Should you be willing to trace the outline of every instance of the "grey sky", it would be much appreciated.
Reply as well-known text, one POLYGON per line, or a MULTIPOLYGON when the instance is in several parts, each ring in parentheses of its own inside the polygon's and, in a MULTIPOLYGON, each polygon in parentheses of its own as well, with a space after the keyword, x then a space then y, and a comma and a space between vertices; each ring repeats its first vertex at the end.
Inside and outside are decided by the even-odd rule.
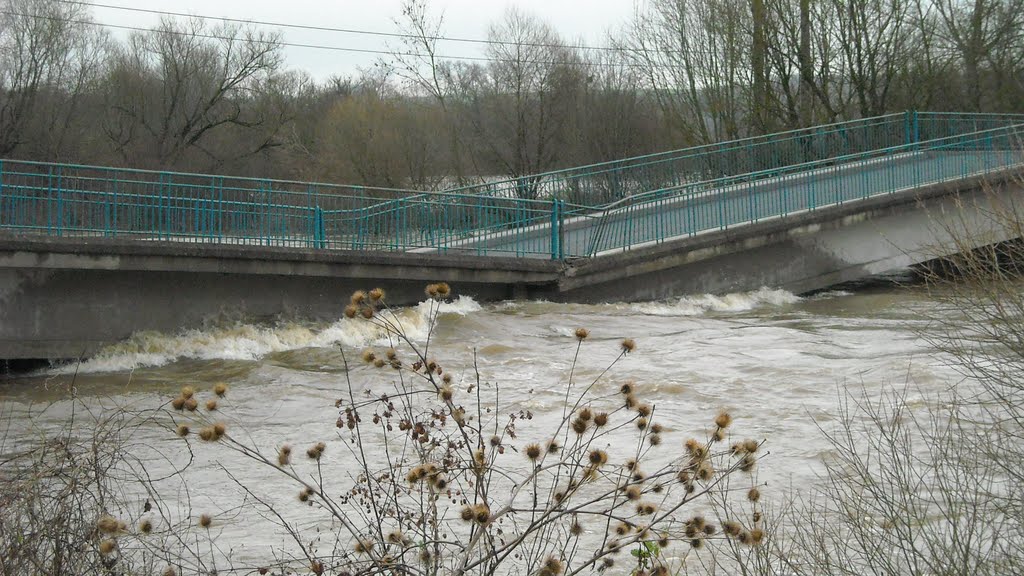
MULTIPOLYGON (((604 44, 608 31, 619 28, 633 16, 634 0, 431 0, 431 13, 444 13, 443 36, 485 38, 489 24, 499 19, 507 8, 513 5, 548 22, 565 38, 593 45, 604 44)), ((195 14, 297 24, 388 32, 398 31, 394 20, 400 16, 401 0, 323 1, 305 0, 149 0, 142 2, 123 0, 93 0, 98 3, 195 14)), ((359 67, 370 67, 379 56, 307 48, 287 47, 286 52, 288 67, 305 69, 319 79, 334 74, 347 75, 356 73, 359 67)), ((352 48, 386 50, 388 42, 397 46, 396 39, 342 33, 281 29, 287 42, 352 48)), ((156 15, 96 7, 92 11, 97 21, 110 24, 150 27, 159 19, 156 15)), ((453 55, 482 56, 482 45, 445 42, 440 45, 439 52, 453 55)), ((123 37, 126 32, 114 31, 116 36, 123 37)))

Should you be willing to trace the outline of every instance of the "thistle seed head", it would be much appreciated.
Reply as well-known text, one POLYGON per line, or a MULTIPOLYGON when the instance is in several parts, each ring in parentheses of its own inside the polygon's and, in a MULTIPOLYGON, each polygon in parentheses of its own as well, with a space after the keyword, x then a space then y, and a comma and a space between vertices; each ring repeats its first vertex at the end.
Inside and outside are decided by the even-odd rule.
POLYGON ((487 505, 481 503, 476 505, 473 509, 474 515, 474 519, 478 524, 483 525, 487 524, 490 519, 490 511, 487 505))
POLYGON ((734 537, 738 536, 742 531, 742 526, 737 522, 728 520, 722 523, 722 528, 725 533, 729 536, 734 537))
POLYGON ((530 460, 535 461, 541 456, 541 447, 537 444, 529 444, 525 449, 525 454, 530 460))
POLYGON ((320 460, 326 448, 326 444, 323 442, 319 442, 308 449, 306 453, 309 458, 313 460, 320 460))
POLYGON ((715 424, 718 428, 723 429, 728 428, 732 421, 732 417, 728 412, 722 411, 717 416, 715 419, 715 424))
POLYGON ((554 556, 549 556, 545 561, 540 573, 543 576, 559 576, 562 572, 564 567, 561 560, 554 556))
POLYGON ((366 301, 367 295, 364 290, 357 290, 350 296, 350 303, 354 305, 360 305, 366 301))
POLYGON ((714 469, 710 462, 705 461, 698 467, 697 474, 697 478, 703 482, 709 482, 713 477, 714 473, 714 469))
POLYGON ((751 453, 746 453, 741 459, 739 464, 739 468, 741 471, 748 472, 752 471, 755 468, 757 460, 755 456, 751 453))
POLYGON ((367 555, 371 553, 373 549, 375 544, 371 539, 361 538, 356 540, 354 547, 355 552, 359 554, 365 554, 367 555))
POLYGON ((116 550, 117 546, 116 542, 111 539, 107 539, 102 541, 99 545, 99 553, 105 556, 112 554, 116 550))
POLYGON ((585 433, 587 429, 588 425, 587 421, 581 419, 577 417, 572 422, 572 427, 575 433, 581 435, 585 433))
POLYGON ((581 525, 578 521, 574 519, 570 527, 570 534, 574 536, 578 536, 582 535, 583 529, 581 525))
POLYGON ((112 516, 108 515, 103 515, 97 521, 97 529, 101 532, 111 534, 116 534, 120 529, 120 522, 112 516))

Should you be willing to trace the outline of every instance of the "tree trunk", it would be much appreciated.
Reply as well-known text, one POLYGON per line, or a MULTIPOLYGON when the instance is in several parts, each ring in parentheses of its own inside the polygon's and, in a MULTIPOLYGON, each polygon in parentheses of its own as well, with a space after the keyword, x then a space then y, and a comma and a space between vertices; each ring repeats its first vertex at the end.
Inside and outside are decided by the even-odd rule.
POLYGON ((765 32, 766 16, 764 0, 751 0, 751 7, 753 26, 751 57, 751 67, 753 79, 752 102, 752 116, 756 129, 762 133, 769 132, 769 88, 766 70, 766 36, 765 32))

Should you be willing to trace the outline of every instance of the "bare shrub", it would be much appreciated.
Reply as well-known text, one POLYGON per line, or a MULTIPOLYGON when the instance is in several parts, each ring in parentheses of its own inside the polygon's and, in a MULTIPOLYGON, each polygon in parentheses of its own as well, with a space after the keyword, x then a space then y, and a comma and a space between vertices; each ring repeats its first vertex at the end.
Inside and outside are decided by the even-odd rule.
POLYGON ((217 550, 208 526, 202 526, 202 517, 192 515, 186 473, 192 460, 188 452, 181 458, 165 454, 146 438, 169 417, 165 409, 149 410, 78 398, 71 383, 70 399, 37 409, 30 406, 21 414, 13 406, 0 415, 4 428, 0 441, 0 574, 7 576, 76 574, 217 574, 218 563, 230 565, 230 551, 217 550), (57 429, 53 427, 54 418, 63 422, 57 429))
POLYGON ((919 392, 910 381, 904 389, 886 392, 880 397, 848 389, 841 391, 836 425, 823 431, 831 447, 821 487, 786 515, 787 534, 795 542, 790 555, 771 550, 774 560, 762 574, 1015 574, 1024 572, 1024 475, 1019 464, 1024 458, 1021 440, 1024 433, 1024 297, 1022 215, 1012 196, 992 188, 979 209, 980 218, 965 216, 966 211, 936 217, 941 237, 950 238, 939 254, 956 253, 922 267, 930 299, 929 323, 920 333, 964 379, 939 391, 919 392), (984 238, 1017 238, 1011 241, 985 244, 984 238))
POLYGON ((501 386, 482 376, 478 366, 455 367, 435 358, 431 340, 442 303, 452 295, 444 283, 427 286, 429 327, 426 338, 414 339, 387 304, 382 290, 355 292, 344 314, 353 322, 366 322, 377 330, 383 344, 363 351, 360 361, 368 367, 357 370, 344 360, 344 396, 338 399, 336 431, 302 445, 258 446, 244 430, 221 424, 230 409, 202 410, 194 390, 187 389, 171 403, 191 430, 178 432, 190 448, 236 451, 295 482, 293 504, 263 497, 258 487, 236 484, 293 538, 297 552, 262 567, 262 573, 513 574, 568 574, 601 571, 667 574, 679 571, 689 558, 731 543, 754 549, 767 540, 760 522, 755 470, 762 455, 762 441, 731 437, 732 417, 720 413, 696 436, 680 444, 668 440, 679 431, 679 423, 664 421, 639 384, 625 380, 614 393, 597 384, 638 345, 631 339, 620 340, 605 368, 577 366, 580 348, 590 343, 587 329, 577 329, 573 362, 566 379, 563 411, 552 427, 539 424, 529 408, 506 399, 501 386), (742 517, 713 516, 737 498, 744 503, 742 517), (287 518, 290 506, 309 507, 301 523, 287 518), (307 534, 313 517, 317 536, 307 534))

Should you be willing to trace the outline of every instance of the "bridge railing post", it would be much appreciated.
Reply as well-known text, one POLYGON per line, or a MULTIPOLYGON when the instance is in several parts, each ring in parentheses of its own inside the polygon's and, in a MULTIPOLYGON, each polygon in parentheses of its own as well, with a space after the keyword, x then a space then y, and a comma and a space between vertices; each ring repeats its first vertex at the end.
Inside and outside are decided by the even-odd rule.
POLYGON ((326 247, 324 228, 324 224, 323 211, 319 205, 317 205, 314 210, 313 234, 314 246, 317 248, 322 249, 326 247))
POLYGON ((156 230, 158 239, 163 240, 164 203, 165 181, 167 177, 166 173, 161 172, 159 178, 159 183, 157 189, 157 202, 156 225, 156 230))
POLYGON ((55 190, 54 183, 54 166, 49 166, 47 176, 47 197, 47 231, 49 235, 61 236, 61 231, 59 221, 62 208, 61 197, 59 187, 55 190), (56 203, 56 208, 53 207, 56 203))
POLYGON ((915 144, 920 141, 919 124, 918 112, 915 110, 909 110, 904 113, 904 121, 905 143, 907 145, 915 144))
POLYGON ((552 203, 550 228, 551 232, 550 244, 552 260, 561 260, 563 253, 561 243, 561 201, 557 198, 553 198, 552 203))

